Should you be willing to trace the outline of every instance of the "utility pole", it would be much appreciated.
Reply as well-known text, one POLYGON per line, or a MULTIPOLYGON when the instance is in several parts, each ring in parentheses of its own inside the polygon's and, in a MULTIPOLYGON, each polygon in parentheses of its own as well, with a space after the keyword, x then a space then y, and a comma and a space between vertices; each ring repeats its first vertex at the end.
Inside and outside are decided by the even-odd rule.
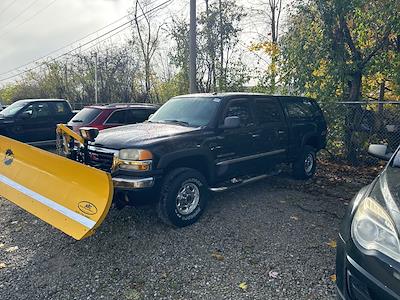
POLYGON ((196 58, 197 54, 196 37, 196 0, 190 0, 190 17, 189 40, 189 92, 192 93, 196 93, 197 91, 196 74, 196 58))
POLYGON ((97 71, 98 57, 98 53, 96 52, 94 52, 95 62, 95 104, 99 103, 98 102, 98 84, 97 71))
POLYGON ((222 0, 219 0, 219 11, 220 31, 220 74, 219 87, 219 91, 221 92, 225 91, 225 83, 226 81, 224 69, 224 27, 222 15, 222 0))
POLYGON ((67 99, 68 91, 68 73, 67 62, 65 62, 64 69, 64 93, 63 98, 66 99, 67 99))

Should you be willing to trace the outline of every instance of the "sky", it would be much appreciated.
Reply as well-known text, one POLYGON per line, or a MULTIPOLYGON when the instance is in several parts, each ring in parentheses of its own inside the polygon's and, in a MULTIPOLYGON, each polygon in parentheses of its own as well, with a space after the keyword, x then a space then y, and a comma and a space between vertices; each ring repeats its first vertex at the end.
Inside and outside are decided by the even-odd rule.
MULTIPOLYGON (((134 0, 0 0, 0 79, 17 74, 25 68, 15 69, 52 52, 54 57, 104 33, 126 21, 124 17, 133 4, 134 0), (59 51, 54 51, 72 43, 91 33, 119 19, 122 19, 113 25, 102 30, 95 34, 59 51)), ((189 10, 189 0, 174 0, 168 5, 159 12, 159 19, 167 22, 171 15, 177 15, 188 16, 189 10)), ((255 33, 255 28, 253 22, 246 27, 244 41, 248 42, 255 33)), ((154 6, 164 2, 164 0, 147 0, 154 6)), ((119 34, 113 38, 121 40, 121 36, 126 35, 128 30, 119 34)), ((205 2, 198 0, 198 10, 205 2)))
POLYGON ((126 15, 131 3, 132 2, 128 0, 12 0, 0 0, 0 73, 2 73, 33 60, 74 41, 112 22, 122 16, 126 15))

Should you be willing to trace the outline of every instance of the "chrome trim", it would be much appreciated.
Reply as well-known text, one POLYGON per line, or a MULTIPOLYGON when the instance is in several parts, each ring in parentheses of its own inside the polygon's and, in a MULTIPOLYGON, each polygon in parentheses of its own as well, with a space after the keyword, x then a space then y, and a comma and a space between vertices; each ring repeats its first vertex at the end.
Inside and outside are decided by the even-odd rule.
POLYGON ((113 184, 115 189, 123 189, 127 190, 138 189, 149 188, 153 186, 155 181, 154 177, 141 178, 121 177, 114 177, 112 178, 113 184))
POLYGON ((112 154, 117 155, 119 152, 119 150, 110 149, 96 146, 89 145, 88 148, 88 150, 90 150, 98 152, 112 154))
POLYGON ((216 165, 218 166, 241 162, 253 159, 261 158, 261 157, 273 155, 286 152, 286 149, 279 149, 277 150, 271 151, 263 153, 255 154, 253 155, 236 158, 225 160, 217 163, 216 165))
POLYGON ((274 175, 264 174, 262 175, 256 176, 245 180, 235 185, 230 186, 226 186, 214 188, 210 188, 209 190, 213 192, 220 192, 228 190, 234 188, 242 186, 262 179, 273 176, 274 175))

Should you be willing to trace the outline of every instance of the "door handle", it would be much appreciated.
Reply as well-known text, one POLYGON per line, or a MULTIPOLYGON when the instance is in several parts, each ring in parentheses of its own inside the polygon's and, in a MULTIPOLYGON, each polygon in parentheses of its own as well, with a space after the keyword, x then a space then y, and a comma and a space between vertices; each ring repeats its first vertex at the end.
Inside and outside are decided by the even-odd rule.
POLYGON ((252 134, 252 138, 255 138, 260 137, 260 134, 252 134))
POLYGON ((211 151, 218 150, 222 149, 223 147, 220 145, 214 145, 210 147, 210 149, 211 151))
POLYGON ((283 130, 278 130, 277 133, 280 134, 284 134, 286 132, 283 130))

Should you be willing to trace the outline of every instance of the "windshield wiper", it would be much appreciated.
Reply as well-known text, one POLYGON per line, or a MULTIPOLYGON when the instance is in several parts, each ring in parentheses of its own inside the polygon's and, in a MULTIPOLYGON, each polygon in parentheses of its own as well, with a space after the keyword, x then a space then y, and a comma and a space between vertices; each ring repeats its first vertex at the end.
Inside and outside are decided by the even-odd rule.
POLYGON ((169 123, 173 123, 185 126, 189 126, 191 125, 187 122, 179 120, 162 120, 165 122, 169 123))
POLYGON ((83 120, 73 120, 71 121, 75 123, 79 122, 83 122, 83 120))

